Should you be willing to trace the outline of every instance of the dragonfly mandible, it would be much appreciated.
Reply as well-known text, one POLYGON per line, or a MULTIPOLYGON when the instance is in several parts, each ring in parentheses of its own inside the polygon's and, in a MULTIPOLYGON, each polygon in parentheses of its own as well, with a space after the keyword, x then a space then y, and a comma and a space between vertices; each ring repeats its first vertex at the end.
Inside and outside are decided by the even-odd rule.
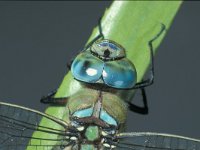
MULTIPOLYGON (((83 85, 88 85, 92 88, 95 88, 99 90, 105 90, 105 91, 109 90, 115 93, 125 93, 126 90, 140 89, 142 94, 143 100, 143 107, 138 106, 132 103, 131 104, 131 100, 123 100, 128 102, 129 108, 132 111, 142 114, 148 114, 148 107, 145 90, 145 87, 149 86, 153 84, 154 78, 154 69, 153 46, 153 42, 164 32, 166 28, 164 24, 161 24, 161 28, 158 34, 148 42, 150 53, 151 66, 150 69, 150 74, 148 79, 144 79, 140 82, 137 82, 137 71, 134 65, 126 56, 125 49, 119 44, 114 41, 105 38, 102 30, 101 21, 100 17, 98 24, 99 35, 95 37, 92 41, 88 43, 85 47, 71 62, 68 67, 70 69, 75 80, 80 81, 83 85)), ((56 90, 50 94, 46 96, 42 97, 41 102, 51 104, 63 104, 65 99, 66 103, 68 98, 55 98, 56 90)))

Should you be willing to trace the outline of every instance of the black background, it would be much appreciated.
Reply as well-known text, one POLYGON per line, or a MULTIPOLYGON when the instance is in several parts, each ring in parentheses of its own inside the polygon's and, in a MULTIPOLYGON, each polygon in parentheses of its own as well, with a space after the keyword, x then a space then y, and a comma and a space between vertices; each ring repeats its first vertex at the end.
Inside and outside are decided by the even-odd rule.
MULTIPOLYGON (((46 106, 42 105, 39 101, 40 97, 59 86, 66 72, 66 63, 70 60, 71 56, 83 47, 92 31, 93 27, 97 25, 97 20, 103 13, 105 8, 109 6, 111 2, 55 2, 52 1, 48 2, 0 2, 0 100, 17 104, 44 111, 46 106)), ((155 69, 156 73, 155 84, 147 89, 150 111, 149 116, 144 116, 129 112, 128 117, 128 123, 127 127, 129 131, 149 131, 164 132, 200 138, 200 90, 199 86, 200 80, 200 50, 199 46, 200 21, 199 17, 200 11, 200 2, 184 2, 164 40, 159 49, 155 59, 155 69)))

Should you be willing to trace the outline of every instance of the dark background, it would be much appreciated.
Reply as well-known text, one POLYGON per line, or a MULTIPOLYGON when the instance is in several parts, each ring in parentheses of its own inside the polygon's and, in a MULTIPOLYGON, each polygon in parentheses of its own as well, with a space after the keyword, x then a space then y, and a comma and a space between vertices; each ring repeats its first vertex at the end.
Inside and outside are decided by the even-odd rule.
MULTIPOLYGON (((92 31, 93 27, 97 25, 97 20, 103 13, 105 9, 112 2, 52 2, 0 2, 0 100, 17 104, 44 111, 46 106, 42 105, 39 101, 40 97, 59 86, 66 72, 66 64, 73 54, 74 54, 83 47, 92 31)), ((131 112, 128 115, 128 125, 127 127, 129 131, 151 131, 164 132, 200 138, 200 95, 200 89, 199 85, 200 81, 200 71, 199 67, 200 63, 200 44, 199 36, 200 32, 200 21, 199 17, 200 11, 200 2, 184 2, 173 23, 158 51, 155 61, 155 69, 156 73, 155 84, 147 89, 150 110, 150 114, 146 116, 139 115, 131 112)))

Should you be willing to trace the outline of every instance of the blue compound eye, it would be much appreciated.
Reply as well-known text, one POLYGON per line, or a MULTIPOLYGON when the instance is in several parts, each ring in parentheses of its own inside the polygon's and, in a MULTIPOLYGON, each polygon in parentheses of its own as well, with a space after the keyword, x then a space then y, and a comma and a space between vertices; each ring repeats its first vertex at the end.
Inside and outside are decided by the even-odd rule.
POLYGON ((107 123, 111 125, 117 126, 117 123, 113 117, 109 115, 106 111, 102 109, 100 115, 100 119, 101 119, 107 123))
POLYGON ((91 51, 94 53, 100 58, 104 60, 111 60, 119 58, 121 58, 125 57, 125 51, 123 47, 116 43, 110 40, 103 40, 95 42, 92 46, 91 51))
POLYGON ((105 62, 103 73, 103 79, 106 85, 116 88, 122 88, 120 89, 127 88, 132 88, 135 84, 137 80, 137 75, 135 67, 132 64, 128 59, 124 58, 124 59, 116 61, 113 61, 105 62))
POLYGON ((75 78, 78 80, 85 82, 92 83, 96 83, 100 78, 102 74, 103 68, 103 64, 102 60, 101 60, 94 56, 89 52, 85 52, 78 55, 73 62, 71 66, 71 70, 74 77, 75 78))
POLYGON ((88 117, 92 115, 93 111, 93 108, 86 108, 88 109, 79 110, 74 113, 73 116, 80 118, 88 117))

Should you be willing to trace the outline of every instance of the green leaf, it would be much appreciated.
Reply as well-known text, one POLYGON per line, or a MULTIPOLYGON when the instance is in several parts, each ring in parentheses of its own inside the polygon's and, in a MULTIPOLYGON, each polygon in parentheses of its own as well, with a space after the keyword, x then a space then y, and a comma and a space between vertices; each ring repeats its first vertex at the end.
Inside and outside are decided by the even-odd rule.
MULTIPOLYGON (((123 46, 126 50, 126 54, 128 58, 132 61, 136 68, 138 76, 138 82, 142 79, 149 65, 150 61, 150 54, 149 50, 148 43, 161 29, 161 23, 165 24, 168 30, 181 4, 181 1, 114 1, 110 8, 106 10, 102 20, 102 25, 103 31, 105 38, 113 40, 123 46)), ((70 72, 65 76, 65 77, 57 92, 56 97, 64 97, 69 96, 75 93, 82 88, 78 82, 74 80, 70 72)), ((62 118, 65 112, 63 107, 47 107, 46 113, 53 115, 59 118, 62 118)), ((153 43, 154 47, 154 53, 161 42, 166 32, 162 34, 162 36, 153 43)), ((97 26, 93 31, 89 41, 93 39, 98 33, 97 26)), ((35 132, 32 136, 39 137, 45 137, 45 134, 35 132)), ((43 119, 40 125, 44 125, 50 123, 43 119)), ((35 148, 26 148, 29 150, 33 150, 35 148)), ((56 135, 52 135, 52 137, 56 137, 56 135)), ((34 143, 34 141, 31 142, 34 143)))

